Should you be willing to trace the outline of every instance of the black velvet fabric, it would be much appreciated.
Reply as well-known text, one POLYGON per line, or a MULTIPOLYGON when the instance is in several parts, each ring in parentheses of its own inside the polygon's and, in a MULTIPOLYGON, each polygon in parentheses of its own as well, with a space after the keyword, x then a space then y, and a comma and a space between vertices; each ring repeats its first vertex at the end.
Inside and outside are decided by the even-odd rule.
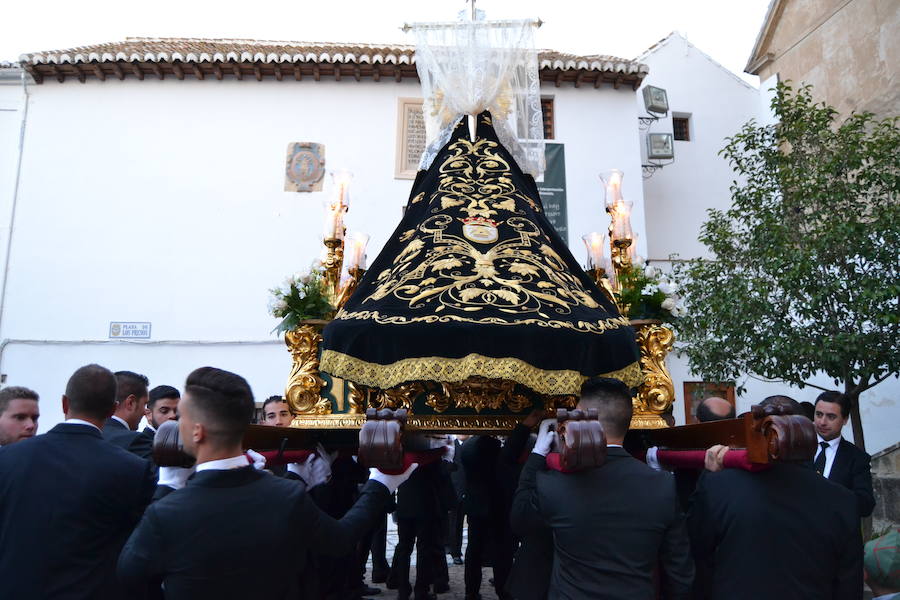
MULTIPOLYGON (((524 363, 501 374, 492 361, 469 366, 471 375, 507 378, 532 387, 536 381, 534 370, 577 372, 583 377, 614 373, 634 364, 639 356, 633 329, 585 273, 545 216, 534 179, 522 171, 498 140, 488 112, 479 115, 475 144, 469 140, 467 123, 463 118, 429 169, 417 175, 403 219, 337 317, 324 330, 322 371, 367 385, 386 388, 401 381, 386 382, 377 376, 359 382, 360 372, 347 367, 347 358, 383 366, 413 358, 407 380, 424 379, 440 380, 449 374, 460 380, 459 365, 447 368, 445 359, 460 359, 472 354, 499 359, 515 359, 524 363)), ((577 393, 577 389, 555 390, 551 393, 577 393)))

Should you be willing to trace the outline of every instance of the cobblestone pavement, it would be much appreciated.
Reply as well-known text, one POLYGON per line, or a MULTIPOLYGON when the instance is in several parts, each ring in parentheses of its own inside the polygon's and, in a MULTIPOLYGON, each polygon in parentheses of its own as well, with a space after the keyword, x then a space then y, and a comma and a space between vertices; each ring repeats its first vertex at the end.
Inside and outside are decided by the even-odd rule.
MULTIPOLYGON (((464 600, 464 565, 454 565, 447 554, 450 585, 450 591, 438 596, 438 600, 464 600)), ((366 584, 381 589, 382 593, 373 597, 378 600, 397 598, 397 590, 387 590, 384 584, 371 584, 371 561, 370 559, 367 569, 366 578, 366 584)), ((498 597, 489 583, 489 579, 492 575, 492 571, 489 567, 482 570, 483 575, 481 593, 484 600, 493 600, 498 597)), ((394 548, 398 542, 396 525, 389 517, 387 536, 387 558, 390 563, 394 548)), ((410 584, 415 582, 415 564, 416 554, 414 550, 411 559, 413 565, 410 570, 410 584)), ((467 528, 463 528, 463 552, 467 543, 467 528)))

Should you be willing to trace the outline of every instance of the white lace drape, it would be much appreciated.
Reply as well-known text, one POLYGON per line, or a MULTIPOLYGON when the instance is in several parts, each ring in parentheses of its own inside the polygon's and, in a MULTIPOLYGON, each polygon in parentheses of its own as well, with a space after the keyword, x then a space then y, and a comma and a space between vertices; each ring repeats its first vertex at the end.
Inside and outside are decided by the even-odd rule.
POLYGON ((416 37, 416 63, 424 99, 423 110, 426 126, 427 146, 420 163, 420 169, 428 169, 439 151, 448 141, 455 125, 463 115, 476 115, 485 110, 491 111, 495 129, 501 142, 511 153, 524 172, 540 177, 544 170, 544 146, 537 53, 533 39, 534 21, 461 21, 450 23, 423 23, 410 26, 416 37))

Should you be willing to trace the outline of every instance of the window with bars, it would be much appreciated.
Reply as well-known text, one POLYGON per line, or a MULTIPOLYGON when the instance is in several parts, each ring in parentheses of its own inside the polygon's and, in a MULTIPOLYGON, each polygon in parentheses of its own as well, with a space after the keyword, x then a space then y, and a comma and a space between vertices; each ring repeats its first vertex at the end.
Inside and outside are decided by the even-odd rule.
POLYGON ((690 141, 690 118, 685 116, 679 117, 673 116, 673 135, 675 140, 680 141, 690 141))
POLYGON ((541 97, 541 107, 543 119, 543 129, 544 139, 554 139, 554 99, 551 97, 541 97))

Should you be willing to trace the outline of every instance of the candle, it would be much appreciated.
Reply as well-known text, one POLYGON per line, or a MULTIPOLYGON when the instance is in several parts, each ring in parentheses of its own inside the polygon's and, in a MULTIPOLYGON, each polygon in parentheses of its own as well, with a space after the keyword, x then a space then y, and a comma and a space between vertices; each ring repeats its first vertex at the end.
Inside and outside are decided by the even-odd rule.
POLYGON ((340 204, 332 202, 326 202, 325 207, 325 219, 323 233, 324 239, 343 239, 344 235, 344 228, 343 219, 344 209, 340 204))
POLYGON ((617 169, 612 169, 600 177, 606 183, 606 206, 613 206, 622 200, 621 190, 623 175, 622 171, 617 169))
POLYGON ((627 249, 627 255, 629 259, 633 262, 635 262, 637 257, 637 247, 639 234, 635 233, 632 233, 632 243, 627 249))
POLYGON ((612 232, 614 240, 630 240, 633 236, 633 232, 630 223, 630 216, 633 203, 629 201, 620 201, 613 206, 612 214, 613 222, 613 230, 612 232))
POLYGON ((346 239, 345 264, 348 271, 354 268, 365 269, 365 253, 367 244, 369 239, 369 235, 365 233, 355 231, 348 234, 346 239))
POLYGON ((353 173, 346 169, 339 169, 331 173, 333 181, 336 187, 335 198, 335 202, 342 206, 345 212, 349 207, 349 185, 353 178, 353 173))
POLYGON ((596 232, 592 232, 581 237, 584 242, 588 252, 588 265, 590 269, 602 268, 604 255, 605 240, 602 234, 596 232))

